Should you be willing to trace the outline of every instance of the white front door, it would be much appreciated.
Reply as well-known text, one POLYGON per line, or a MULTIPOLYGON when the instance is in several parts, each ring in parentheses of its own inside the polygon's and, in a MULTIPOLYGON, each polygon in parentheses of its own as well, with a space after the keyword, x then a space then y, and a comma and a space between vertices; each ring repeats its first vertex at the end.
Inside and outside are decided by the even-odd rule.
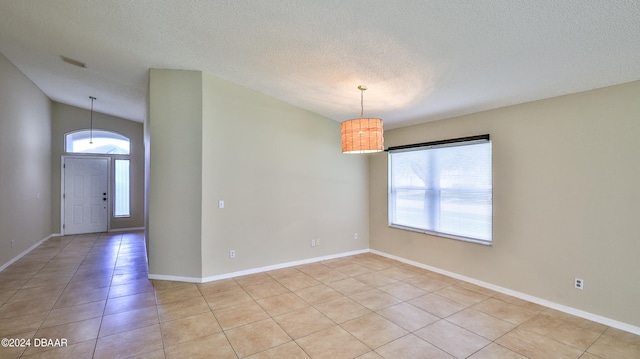
POLYGON ((63 199, 64 203, 63 224, 63 231, 64 235, 87 233, 106 232, 108 228, 108 182, 109 158, 63 157, 64 184, 63 199))

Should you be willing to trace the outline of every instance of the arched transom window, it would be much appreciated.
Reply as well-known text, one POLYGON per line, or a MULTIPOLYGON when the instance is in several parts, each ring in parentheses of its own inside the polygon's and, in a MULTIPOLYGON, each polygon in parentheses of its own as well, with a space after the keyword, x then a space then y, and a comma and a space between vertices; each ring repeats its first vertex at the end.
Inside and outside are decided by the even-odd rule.
POLYGON ((130 140, 126 137, 114 132, 103 130, 79 130, 81 131, 70 132, 65 135, 65 152, 70 153, 112 154, 126 155, 130 155, 130 140))

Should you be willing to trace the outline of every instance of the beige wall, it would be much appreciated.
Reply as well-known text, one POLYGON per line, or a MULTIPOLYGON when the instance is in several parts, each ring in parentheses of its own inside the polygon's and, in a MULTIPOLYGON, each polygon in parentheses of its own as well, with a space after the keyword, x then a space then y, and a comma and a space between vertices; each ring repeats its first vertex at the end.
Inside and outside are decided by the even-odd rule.
POLYGON ((172 70, 152 70, 150 74, 150 179, 149 212, 150 276, 185 277, 195 280, 234 272, 368 248, 367 157, 341 155, 338 123, 210 75, 197 72, 172 70), (320 246, 310 247, 310 239, 320 239, 320 246), (236 259, 228 259, 229 249, 236 249, 236 259), (218 200, 225 200, 225 209, 218 209, 218 200), (359 240, 352 239, 355 232, 359 232, 359 240))
POLYGON ((386 145, 391 146, 489 133, 493 143, 494 223, 493 246, 489 247, 391 228, 387 227, 387 154, 378 154, 370 158, 370 216, 371 248, 397 256, 632 325, 640 326, 640 238, 637 224, 640 213, 640 82, 633 83, 503 108, 471 115, 387 131, 385 135, 386 145), (585 289, 581 291, 573 288, 574 277, 585 279, 585 289))
POLYGON ((148 230, 149 272, 156 275, 200 278, 202 274, 201 255, 201 207, 202 185, 201 165, 202 151, 202 72, 190 71, 150 69, 149 118, 147 123, 149 134, 149 167, 148 230))
MULTIPOLYGON (((130 157, 114 155, 109 156, 118 159, 130 159, 130 178, 131 182, 130 193, 130 217, 124 218, 113 218, 113 204, 110 202, 110 230, 140 228, 144 227, 144 157, 143 134, 143 124, 99 113, 93 112, 93 128, 112 131, 122 134, 131 140, 131 153, 130 157)), ((61 233, 61 156, 65 155, 64 146, 64 137, 66 133, 89 128, 90 111, 54 102, 53 107, 52 152, 51 160, 52 182, 52 210, 51 227, 55 233, 61 233)), ((110 181, 112 186, 114 181, 110 181)))
POLYGON ((204 111, 203 115, 202 210, 202 256, 204 277, 368 248, 368 210, 367 161, 365 156, 341 154, 339 123, 210 75, 203 74, 204 111), (236 249, 236 259, 229 259, 229 249, 236 249), (311 239, 318 239, 321 245, 314 247, 310 246, 311 239), (218 200, 225 200, 225 209, 218 209, 218 200), (354 239, 355 232, 359 233, 359 240, 354 239))
POLYGON ((0 53, 0 267, 51 234, 51 166, 50 162, 51 150, 51 101, 28 79, 0 53))

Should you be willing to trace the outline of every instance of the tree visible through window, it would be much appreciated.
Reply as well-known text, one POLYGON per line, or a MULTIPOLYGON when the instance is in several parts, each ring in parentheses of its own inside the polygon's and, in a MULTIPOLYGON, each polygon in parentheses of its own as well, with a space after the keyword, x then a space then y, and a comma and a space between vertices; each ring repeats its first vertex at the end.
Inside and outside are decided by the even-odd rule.
POLYGON ((389 202, 389 224, 395 227, 488 244, 492 242, 492 175, 491 144, 488 140, 453 142, 394 150, 389 150, 390 171, 389 202))

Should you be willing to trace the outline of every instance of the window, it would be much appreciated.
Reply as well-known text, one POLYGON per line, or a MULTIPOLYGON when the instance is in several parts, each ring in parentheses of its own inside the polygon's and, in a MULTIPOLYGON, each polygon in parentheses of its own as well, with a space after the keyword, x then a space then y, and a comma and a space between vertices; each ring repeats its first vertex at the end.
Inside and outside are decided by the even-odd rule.
POLYGON ((492 244, 492 153, 489 135, 484 135, 465 138, 389 148, 389 226, 484 244, 492 244))
POLYGON ((110 155, 119 155, 117 156, 107 156, 114 158, 112 170, 114 194, 113 199, 113 217, 130 217, 130 160, 128 158, 130 154, 130 139, 117 133, 105 130, 91 130, 86 129, 68 133, 65 136, 65 152, 70 153, 110 155))
POLYGON ((113 154, 130 155, 130 140, 126 137, 114 132, 102 130, 82 130, 80 131, 72 132, 65 135, 65 151, 69 153, 113 154))
POLYGON ((114 204, 114 217, 130 217, 130 187, 129 168, 130 160, 115 159, 115 182, 114 189, 115 187, 114 204))

